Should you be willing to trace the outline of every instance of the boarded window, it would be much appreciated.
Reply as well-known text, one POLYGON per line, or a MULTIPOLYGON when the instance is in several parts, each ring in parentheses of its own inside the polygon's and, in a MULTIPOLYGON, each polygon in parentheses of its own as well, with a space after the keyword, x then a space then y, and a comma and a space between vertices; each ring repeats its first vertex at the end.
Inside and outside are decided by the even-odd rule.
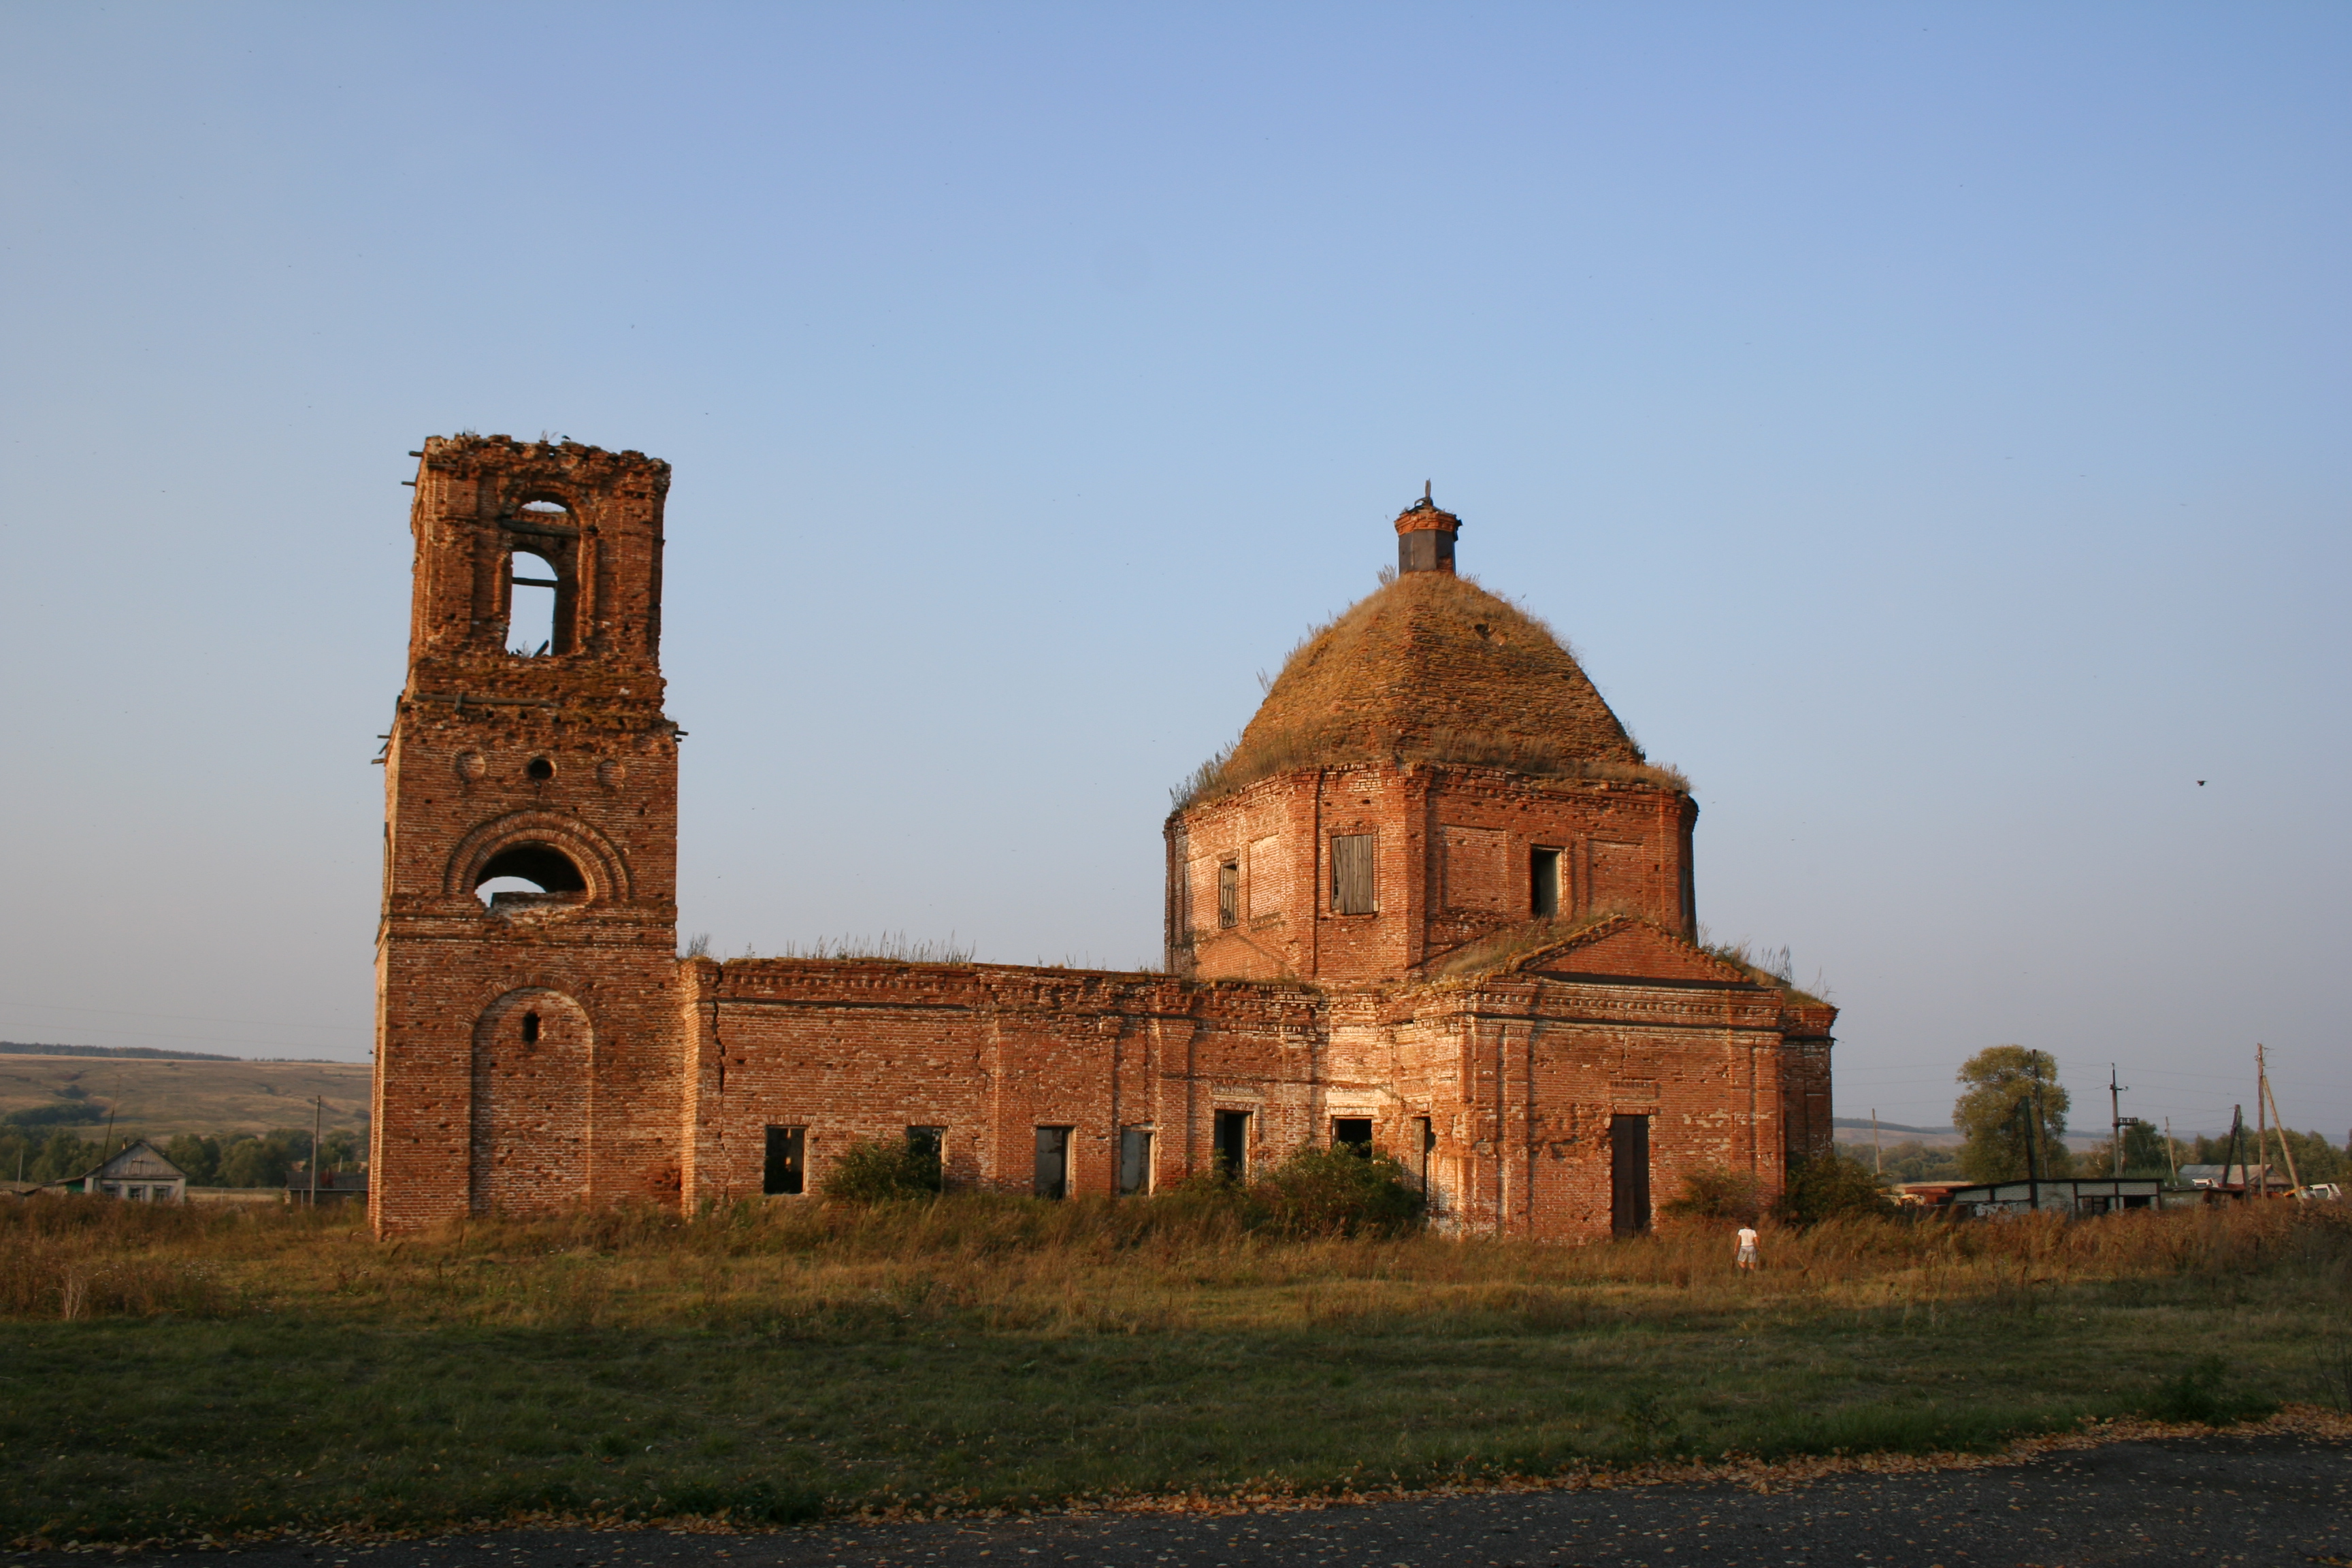
POLYGON ((1217 1174, 1239 1181, 1247 1175, 1247 1151, 1250 1113, 1243 1110, 1217 1110, 1214 1114, 1213 1139, 1213 1158, 1217 1174))
POLYGON ((765 1152, 762 1191, 768 1194, 800 1195, 805 1191, 805 1128, 794 1126, 768 1126, 765 1131, 765 1152))
POLYGON ((1147 1127, 1128 1127, 1121 1130, 1118 1192, 1122 1195, 1140 1195, 1151 1192, 1153 1130, 1147 1127))
POLYGON ((1370 914, 1376 913, 1373 834, 1336 836, 1332 839, 1332 909, 1339 914, 1370 914))
POLYGON ((1617 1114, 1611 1120, 1612 1233, 1622 1237, 1649 1233, 1652 1222, 1650 1186, 1650 1118, 1646 1115, 1617 1114))
POLYGON ((1238 923, 1240 900, 1239 866, 1234 862, 1220 863, 1218 869, 1218 923, 1221 928, 1232 928, 1238 923))
POLYGON ((1555 847, 1535 847, 1530 850, 1530 910, 1537 917, 1551 917, 1561 911, 1561 851, 1555 847))
POLYGON ((1034 1192, 1036 1197, 1056 1200, 1067 1197, 1069 1188, 1069 1152, 1071 1128, 1039 1126, 1035 1131, 1034 1192))
POLYGON ((1332 1120, 1332 1144, 1335 1149, 1343 1149, 1367 1155, 1372 1152, 1373 1124, 1371 1118, 1339 1117, 1332 1120))

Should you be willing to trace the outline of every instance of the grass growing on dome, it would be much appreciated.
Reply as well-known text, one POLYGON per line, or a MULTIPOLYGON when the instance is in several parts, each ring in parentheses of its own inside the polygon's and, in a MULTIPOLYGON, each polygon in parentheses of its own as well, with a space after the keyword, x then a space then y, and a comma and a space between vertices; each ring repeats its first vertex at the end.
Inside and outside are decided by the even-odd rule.
POLYGON ((1736 942, 1715 942, 1702 926, 1699 946, 1707 953, 1745 972, 1752 981, 1780 992, 1790 1001, 1798 1005, 1828 1005, 1826 998, 1794 983, 1790 951, 1785 945, 1778 950, 1753 951, 1748 938, 1736 942))
POLYGON ((1412 574, 1391 582, 1335 617, 1310 628, 1265 685, 1266 700, 1244 731, 1170 791, 1174 810, 1230 795, 1266 777, 1307 766, 1396 761, 1496 767, 1538 776, 1633 783, 1687 792, 1690 783, 1680 771, 1649 763, 1577 664, 1573 648, 1541 617, 1471 579, 1446 574, 1412 574), (1456 692, 1442 681, 1403 691, 1395 679, 1397 660, 1450 658, 1457 673, 1467 670, 1468 689, 1456 692), (1510 732, 1494 716, 1525 717, 1521 696, 1540 686, 1558 728, 1554 732, 1510 732), (1349 685, 1360 679, 1375 700, 1368 704, 1349 685), (1490 681, 1483 721, 1478 705, 1481 685, 1490 681))

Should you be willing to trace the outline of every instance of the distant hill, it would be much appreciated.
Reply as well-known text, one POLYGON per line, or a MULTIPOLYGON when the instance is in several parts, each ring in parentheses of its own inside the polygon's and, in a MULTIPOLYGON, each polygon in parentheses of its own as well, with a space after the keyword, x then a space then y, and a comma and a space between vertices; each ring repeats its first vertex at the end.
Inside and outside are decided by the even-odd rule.
POLYGON ((164 1052, 96 1054, 94 1050, 37 1054, 12 1048, 0 1052, 0 1122, 39 1132, 64 1126, 89 1135, 113 1116, 116 1133, 167 1137, 183 1132, 215 1134, 311 1127, 313 1097, 323 1097, 325 1129, 359 1131, 365 1123, 372 1083, 371 1064, 315 1061, 260 1061, 164 1052))
POLYGON ((214 1061, 271 1060, 321 1060, 325 1058, 247 1058, 217 1054, 126 1047, 103 1047, 0 1041, 0 1055, 75 1056, 154 1059, 214 1061))
MULTIPOLYGON (((1920 1134, 1949 1135, 1955 1133, 1955 1129, 1948 1125, 1938 1127, 1923 1127, 1880 1121, 1875 1124, 1882 1132, 1898 1132, 1920 1134)), ((1868 1130, 1874 1124, 1866 1118, 1833 1118, 1832 1127, 1868 1130)))

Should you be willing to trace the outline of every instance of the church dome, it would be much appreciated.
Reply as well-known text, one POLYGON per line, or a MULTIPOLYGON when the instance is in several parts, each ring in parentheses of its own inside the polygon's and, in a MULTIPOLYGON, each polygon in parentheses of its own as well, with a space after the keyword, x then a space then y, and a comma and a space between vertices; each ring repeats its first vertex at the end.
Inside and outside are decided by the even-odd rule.
MULTIPOLYGON (((1540 619, 1453 572, 1450 548, 1441 564, 1404 569, 1375 593, 1313 632, 1288 656, 1259 710, 1231 749, 1208 762, 1189 783, 1180 805, 1227 795, 1268 775, 1297 768, 1388 759, 1499 766, 1543 775, 1623 779, 1687 788, 1678 773, 1651 766, 1568 648, 1540 619)), ((1424 500, 1398 520, 1401 538, 1426 531, 1424 500)))

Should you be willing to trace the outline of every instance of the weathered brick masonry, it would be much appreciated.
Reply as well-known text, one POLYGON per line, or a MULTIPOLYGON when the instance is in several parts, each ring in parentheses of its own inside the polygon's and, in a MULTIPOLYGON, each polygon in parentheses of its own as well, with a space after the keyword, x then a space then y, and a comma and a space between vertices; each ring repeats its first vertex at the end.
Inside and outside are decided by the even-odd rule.
POLYGON ((1399 519, 1399 578, 1300 648, 1235 748, 1169 819, 1168 973, 675 956, 676 728, 661 714, 658 624, 664 465, 635 454, 464 437, 427 442, 419 472, 412 666, 389 742, 385 904, 380 943, 373 1218, 387 1232, 483 1210, 531 1211, 635 1197, 693 1204, 819 1185, 829 1163, 857 1139, 936 1136, 951 1183, 1026 1192, 1041 1180, 1040 1144, 1065 1145, 1068 1192, 1141 1191, 1214 1168, 1220 1148, 1255 1163, 1307 1142, 1366 1133, 1417 1173, 1444 1220, 1467 1229, 1576 1240, 1647 1226, 1655 1197, 1703 1165, 1748 1171, 1774 1188, 1790 1159, 1827 1147, 1831 1009, 1695 945, 1691 799, 1677 775, 1649 766, 1567 651, 1540 623, 1453 574, 1455 519, 1423 500, 1399 519), (551 563, 556 631, 536 656, 506 651, 516 552, 551 563), (541 889, 477 896, 504 877, 541 889))

